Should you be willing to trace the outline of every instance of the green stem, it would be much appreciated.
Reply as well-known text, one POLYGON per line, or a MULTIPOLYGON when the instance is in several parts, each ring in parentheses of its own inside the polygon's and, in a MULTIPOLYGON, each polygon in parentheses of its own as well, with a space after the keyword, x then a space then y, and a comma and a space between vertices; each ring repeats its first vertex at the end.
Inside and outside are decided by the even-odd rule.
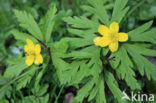
POLYGON ((57 86, 55 85, 52 91, 51 98, 53 98, 55 94, 56 88, 57 90, 57 86))
POLYGON ((60 91, 59 92, 58 97, 57 95, 56 99, 54 103, 58 103, 58 100, 61 94, 64 87, 65 86, 62 86, 60 91))

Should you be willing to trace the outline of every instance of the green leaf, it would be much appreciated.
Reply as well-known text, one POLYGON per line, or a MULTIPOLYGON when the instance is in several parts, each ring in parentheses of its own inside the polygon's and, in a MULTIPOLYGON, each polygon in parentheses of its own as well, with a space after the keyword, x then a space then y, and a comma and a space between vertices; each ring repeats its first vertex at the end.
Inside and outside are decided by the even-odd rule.
POLYGON ((44 34, 44 38, 47 43, 50 39, 51 37, 51 35, 55 21, 54 21, 56 10, 57 12, 56 6, 54 6, 50 8, 44 18, 42 19, 41 20, 40 24, 42 29, 41 29, 44 34))
POLYGON ((156 44, 156 29, 151 29, 153 30, 150 30, 146 32, 140 33, 142 34, 131 35, 130 37, 131 41, 140 42, 147 42, 151 43, 156 44))
POLYGON ((72 57, 72 59, 79 59, 77 58, 81 59, 90 58, 92 57, 92 54, 90 53, 85 52, 81 51, 72 51, 72 52, 64 55, 63 57, 65 58, 72 57))
POLYGON ((49 99, 49 94, 46 95, 41 97, 40 97, 35 98, 37 97, 32 95, 24 97, 21 101, 17 102, 20 103, 48 103, 49 99))
MULTIPOLYGON (((136 37, 132 37, 138 35, 138 34, 142 34, 144 32, 148 29, 149 29, 153 22, 154 21, 150 21, 146 23, 141 26, 140 26, 137 28, 129 32, 128 33, 128 34, 131 40, 131 38, 134 38, 136 37)), ((132 40, 133 40, 134 39, 132 39, 132 40)))
MULTIPOLYGON (((156 66, 153 64, 143 56, 142 57, 141 53, 145 53, 143 54, 145 55, 149 53, 139 51, 139 49, 137 49, 139 47, 137 47, 133 45, 128 44, 126 45, 125 46, 128 51, 128 52, 131 56, 137 66, 137 68, 142 76, 144 75, 144 70, 146 74, 146 75, 149 80, 152 78, 152 79, 156 80, 156 68, 155 70, 156 66), (135 49, 136 47, 136 50, 135 49)), ((150 54, 150 51, 152 56, 153 56, 152 53, 154 52, 151 50, 152 51, 148 50, 150 54)), ((154 55, 155 57, 155 54, 154 55)))
POLYGON ((112 16, 111 22, 115 21, 119 23, 120 23, 120 22, 124 16, 127 12, 129 8, 130 7, 125 8, 126 4, 127 4, 128 0, 116 0, 115 3, 112 16))
POLYGON ((82 102, 84 98, 88 96, 89 94, 89 92, 92 88, 94 84, 93 80, 89 81, 84 85, 86 86, 84 86, 79 90, 77 95, 75 99, 78 101, 82 102))
POLYGON ((88 46, 93 44, 93 39, 91 40, 92 39, 87 40, 82 38, 66 38, 66 41, 68 41, 70 47, 74 49, 82 47, 88 46))
MULTIPOLYGON (((72 75, 71 79, 70 83, 71 81, 71 84, 77 84, 81 82, 82 82, 82 81, 84 78, 89 76, 90 74, 91 76, 90 68, 86 65, 86 61, 85 60, 80 62, 81 64, 79 66, 79 68, 76 68, 77 70, 74 75, 72 75)), ((78 61, 77 63, 79 63, 78 61)), ((71 69, 72 69, 72 68, 71 67, 71 69)))
POLYGON ((39 97, 44 95, 47 91, 49 87, 49 85, 47 84, 43 84, 45 85, 40 85, 42 86, 38 85, 34 86, 34 89, 33 87, 32 91, 34 95, 39 97))
POLYGON ((121 63, 117 69, 116 70, 117 73, 119 78, 121 77, 121 78, 125 80, 128 86, 131 86, 129 87, 133 90, 136 89, 140 89, 140 85, 138 84, 136 79, 133 77, 135 77, 135 73, 132 69, 133 65, 132 62, 129 57, 125 48, 123 47, 121 47, 119 51, 118 52, 118 53, 121 63))
POLYGON ((35 73, 38 68, 39 67, 34 66, 32 66, 28 68, 25 73, 23 73, 19 78, 18 76, 19 79, 17 81, 16 89, 19 90, 22 88, 26 87, 27 84, 30 83, 30 82, 33 77, 35 73))
MULTIPOLYGON (((90 95, 89 94, 88 101, 91 101, 92 99, 94 99, 98 92, 99 93, 99 85, 100 83, 98 82, 98 84, 96 84, 96 86, 91 90, 90 95)), ((100 95, 98 95, 99 97, 96 98, 99 98, 98 100, 100 100, 99 96, 100 97, 100 95)), ((101 89, 104 89, 101 87, 101 89)), ((98 103, 101 103, 101 102, 98 102, 98 103)), ((101 95, 102 96, 102 95, 101 95)))
POLYGON ((65 83, 69 80, 66 78, 64 78, 64 71, 66 71, 68 69, 69 65, 69 64, 65 62, 65 61, 58 57, 54 54, 52 57, 52 60, 57 72, 57 75, 62 85, 63 84, 67 84, 65 83))
POLYGON ((135 80, 134 76, 135 78, 135 72, 131 69, 133 68, 133 64, 127 53, 126 49, 124 47, 120 47, 120 48, 117 52, 112 54, 109 58, 111 58, 113 59, 109 61, 111 65, 113 68, 114 69, 115 69, 117 74, 120 79, 124 79, 126 82, 128 86, 131 86, 129 87, 133 90, 136 89, 140 89, 139 83, 138 85, 136 78, 135 80))
POLYGON ((14 36, 16 40, 20 40, 21 41, 26 42, 27 37, 28 38, 31 39, 34 43, 38 43, 38 41, 32 36, 26 33, 23 33, 15 29, 14 28, 11 32, 14 36))
POLYGON ((108 54, 109 50, 108 48, 102 48, 102 52, 103 56, 106 56, 108 54))
POLYGON ((42 41, 43 41, 43 35, 38 25, 35 21, 32 15, 27 13, 24 11, 24 12, 16 10, 14 10, 16 16, 19 22, 20 22, 20 26, 24 28, 30 32, 28 33, 30 33, 36 38, 42 41))
POLYGON ((110 59, 109 62, 113 69, 115 69, 119 66, 120 62, 120 57, 117 52, 113 53, 112 53, 108 59, 110 59))
POLYGON ((146 45, 141 46, 141 44, 132 44, 134 45, 130 44, 124 44, 124 46, 127 46, 132 48, 138 52, 140 54, 145 56, 149 56, 156 57, 156 50, 152 49, 148 49, 149 47, 144 46, 146 45))
POLYGON ((78 17, 74 16, 73 18, 71 17, 66 17, 62 19, 69 24, 73 25, 71 26, 77 28, 81 28, 90 29, 90 28, 95 30, 96 32, 99 25, 98 23, 90 20, 85 17, 81 16, 82 17, 78 17))
POLYGON ((119 103, 125 103, 123 99, 122 101, 123 94, 121 90, 119 88, 114 82, 116 82, 117 83, 112 73, 111 73, 107 71, 105 71, 104 77, 105 75, 105 80, 109 88, 113 94, 115 99, 117 99, 119 103))
POLYGON ((28 67, 25 62, 25 58, 21 58, 18 62, 17 64, 13 64, 9 66, 8 67, 5 72, 4 77, 9 78, 18 77, 16 76, 20 75, 21 72, 28 67))
POLYGON ((2 99, 1 101, 0 99, 0 103, 9 103, 9 101, 5 99, 2 99))
POLYGON ((5 84, 5 82, 6 84, 8 80, 3 76, 0 74, 0 79, 1 77, 0 82, 0 86, 5 84))
POLYGON ((99 103, 106 103, 105 90, 104 91, 105 88, 104 83, 104 79, 101 78, 100 83, 98 89, 99 87, 98 93, 96 98, 96 102, 99 103))
POLYGON ((46 69, 47 69, 47 66, 49 62, 49 58, 47 56, 48 60, 47 64, 44 63, 43 66, 42 70, 38 73, 37 78, 36 76, 35 86, 39 85, 39 83, 42 78, 44 74, 46 69))
POLYGON ((93 13, 97 16, 98 16, 98 17, 102 23, 108 26, 109 24, 109 18, 107 12, 106 12, 104 4, 106 2, 103 0, 88 0, 88 1, 94 8, 91 9, 93 13))
POLYGON ((63 40, 61 40, 58 42, 53 43, 50 45, 48 46, 51 48, 51 52, 54 53, 65 53, 67 51, 68 47, 68 43, 62 39, 63 40))

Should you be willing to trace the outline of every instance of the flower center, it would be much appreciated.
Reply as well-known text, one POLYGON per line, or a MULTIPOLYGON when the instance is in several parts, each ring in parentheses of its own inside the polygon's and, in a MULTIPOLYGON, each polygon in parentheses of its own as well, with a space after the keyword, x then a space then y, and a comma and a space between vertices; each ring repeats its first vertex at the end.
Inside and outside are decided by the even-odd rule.
POLYGON ((26 53, 26 56, 36 56, 35 52, 33 51, 28 51, 30 52, 26 53))
POLYGON ((109 37, 112 42, 118 41, 118 37, 117 33, 110 33, 110 36, 109 37))

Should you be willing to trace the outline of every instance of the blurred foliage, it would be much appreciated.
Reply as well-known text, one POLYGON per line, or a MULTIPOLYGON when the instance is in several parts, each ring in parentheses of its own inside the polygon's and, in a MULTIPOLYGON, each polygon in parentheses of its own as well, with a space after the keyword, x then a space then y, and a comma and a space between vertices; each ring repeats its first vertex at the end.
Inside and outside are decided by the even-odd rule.
MULTIPOLYGON (((82 23, 80 26, 82 27, 86 25, 90 27, 91 26, 96 26, 97 24, 93 25, 92 23, 96 21, 97 15, 92 15, 94 14, 90 5, 94 5, 84 0, 0 0, 0 92, 0 103, 50 103, 55 101, 55 103, 62 103, 66 93, 74 91, 74 95, 78 92, 78 99, 86 96, 82 88, 79 92, 75 89, 79 87, 84 87, 84 89, 88 89, 92 87, 95 82, 99 85, 98 94, 97 98, 103 98, 101 101, 104 102, 104 97, 99 97, 105 95, 101 92, 106 88, 102 85, 104 81, 100 76, 98 81, 94 80, 94 79, 89 82, 87 82, 91 77, 87 75, 89 74, 88 68, 84 73, 85 66, 84 65, 86 61, 86 56, 90 57, 92 63, 94 61, 96 66, 98 61, 96 57, 100 56, 96 52, 95 48, 89 48, 93 51, 92 56, 94 53, 95 58, 91 58, 90 55, 84 53, 78 53, 74 52, 69 54, 65 57, 59 58, 59 56, 68 51, 74 50, 77 45, 81 49, 86 47, 80 47, 91 42, 81 40, 73 39, 72 43, 72 49, 70 49, 67 41, 60 38, 64 37, 69 36, 75 38, 80 35, 78 35, 77 31, 73 31, 70 27, 72 25, 66 25, 65 21, 71 22, 72 20, 70 17, 77 16, 84 16, 79 20, 76 18, 78 20, 73 24, 80 28, 78 24, 82 23), (43 52, 46 52, 43 57, 47 58, 44 65, 43 63, 42 69, 35 66, 33 66, 25 70, 26 66, 23 61, 24 60, 23 55, 24 55, 23 46, 26 43, 21 39, 25 40, 22 35, 29 33, 25 29, 20 27, 15 15, 19 14, 13 12, 16 10, 24 11, 32 16, 37 24, 42 25, 42 18, 47 19, 51 17, 45 17, 48 10, 55 5, 57 9, 55 17, 53 20, 55 23, 52 30, 52 37, 45 37, 49 39, 46 43, 47 49, 43 49, 43 52), (55 68, 64 68, 69 66, 71 69, 75 68, 79 70, 78 66, 82 65, 81 66, 80 71, 71 83, 67 85, 66 82, 71 79, 69 78, 65 80, 64 77, 68 77, 70 73, 68 71, 67 73, 56 70, 55 68), (52 52, 53 61, 48 58, 49 48, 52 52), (81 81, 83 77, 83 73, 89 77, 87 80, 81 81), (71 61, 76 58, 79 58, 78 62, 73 62, 71 61), (69 90, 72 88, 68 85, 76 87, 74 90, 69 90), (87 18, 94 21, 85 22, 87 18), (63 21, 63 18, 68 18, 68 16, 70 19, 63 21), (79 61, 83 58, 85 58, 84 61, 79 61), (72 66, 67 64, 72 62, 72 66), (67 59, 68 63, 63 62, 67 59), (15 70, 21 67, 21 70, 15 70), (82 84, 78 84, 79 80, 82 84), (87 86, 83 86, 86 82, 87 86), (4 73, 6 70, 6 74, 4 73), (5 76, 1 75, 5 74, 5 76), (19 74, 24 73, 21 75, 19 74)), ((128 12, 123 18, 123 22, 120 24, 122 31, 129 31, 143 24, 147 21, 154 20, 154 22, 151 28, 155 28, 156 10, 156 0, 129 0, 127 4, 130 7, 128 12)), ((150 93, 156 93, 156 84, 154 80, 150 81, 140 76, 139 72, 137 72, 136 75, 139 79, 138 82, 142 89, 143 87, 143 92, 150 93)), ((105 1, 105 8, 109 18, 111 18, 112 11, 115 4, 115 0, 102 0, 105 1)), ((114 78, 112 74, 107 72, 105 77, 110 76, 107 81, 111 81, 113 83, 107 82, 108 86, 113 85, 115 89, 117 84, 113 84, 116 78, 114 78)), ((114 98, 108 89, 109 95, 106 95, 107 103, 115 102, 114 98)), ((123 82, 119 82, 120 88, 126 87, 129 91, 129 87, 123 82)), ((92 93, 89 99, 91 101, 94 96, 94 92, 98 89, 94 88, 92 93)), ((146 47, 151 47, 151 43, 150 45, 146 45, 146 47)), ((155 48, 155 44, 152 44, 153 48, 155 48)), ((103 56, 104 55, 108 54, 103 52, 103 56)), ((87 39, 93 39, 91 37, 87 39)), ((130 82, 129 85, 133 85, 130 82)), ((114 94, 115 91, 112 90, 114 94)), ((47 23, 49 22, 45 20, 47 23)))

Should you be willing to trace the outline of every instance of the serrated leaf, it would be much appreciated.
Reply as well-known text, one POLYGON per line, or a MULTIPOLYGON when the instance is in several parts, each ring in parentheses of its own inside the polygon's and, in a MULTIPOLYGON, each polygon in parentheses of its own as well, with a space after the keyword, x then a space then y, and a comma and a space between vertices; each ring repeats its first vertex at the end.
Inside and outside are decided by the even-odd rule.
POLYGON ((39 67, 33 66, 31 66, 21 77, 17 80, 17 84, 16 89, 19 90, 22 88, 26 87, 27 84, 30 83, 31 80, 35 73, 38 68, 39 67))
POLYGON ((68 42, 70 47, 74 49, 82 47, 88 46, 93 44, 93 37, 90 38, 90 39, 76 38, 65 38, 67 42, 68 42), (91 40, 91 38, 92 38, 92 39, 91 40))
POLYGON ((8 67, 5 72, 4 77, 9 78, 17 77, 22 71, 28 67, 25 62, 25 58, 21 58, 21 60, 16 64, 15 64, 8 66, 8 67))
POLYGON ((143 32, 143 33, 130 36, 131 40, 131 41, 140 42, 147 42, 151 43, 156 44, 156 29, 153 29, 146 32, 143 32))
POLYGON ((47 43, 50 39, 51 37, 51 35, 55 21, 54 21, 56 10, 57 12, 56 6, 54 6, 50 8, 47 13, 43 19, 41 19, 40 26, 41 24, 42 31, 44 34, 44 38, 47 43))
POLYGON ((62 19, 69 24, 73 25, 72 26, 72 27, 79 28, 83 28, 87 29, 91 28, 95 30, 96 32, 97 30, 97 29, 99 25, 99 24, 95 22, 88 19, 89 18, 83 17, 84 16, 78 17, 74 16, 73 18, 71 17, 66 17, 62 19))
POLYGON ((14 36, 16 40, 20 40, 21 41, 26 42, 27 37, 28 38, 31 39, 34 43, 38 43, 38 41, 32 36, 26 33, 23 33, 15 29, 14 28, 11 32, 14 36))
POLYGON ((48 46, 51 48, 51 52, 54 53, 65 53, 67 51, 68 47, 68 43, 65 41, 61 40, 61 41, 53 43, 51 44, 53 45, 48 46))
POLYGON ((119 54, 118 53, 121 62, 120 66, 116 69, 116 71, 118 75, 119 79, 120 77, 125 80, 128 86, 131 86, 129 87, 133 90, 136 89, 140 89, 139 83, 138 85, 136 78, 135 80, 134 76, 135 78, 135 73, 132 69, 133 65, 132 62, 129 57, 125 48, 123 47, 122 46, 118 52, 119 54))
POLYGON ((64 55, 63 57, 65 58, 72 57, 74 59, 80 59, 91 58, 92 56, 92 54, 90 53, 85 52, 81 51, 72 51, 72 52, 64 55))
POLYGON ((75 99, 80 102, 82 102, 83 98, 87 97, 89 94, 89 92, 92 88, 94 83, 92 79, 91 81, 89 81, 84 85, 86 86, 82 86, 84 87, 79 90, 77 95, 75 99))
POLYGON ((106 12, 104 4, 106 1, 102 0, 88 0, 88 1, 94 8, 91 9, 94 15, 95 13, 96 17, 97 15, 98 17, 102 23, 108 26, 109 24, 109 18, 107 12, 106 12))
POLYGON ((61 83, 61 84, 65 84, 68 80, 67 78, 64 78, 64 71, 66 71, 68 69, 69 65, 69 64, 60 58, 58 57, 54 54, 52 57, 53 63, 57 71, 57 75, 61 83))
POLYGON ((48 103, 49 98, 49 94, 46 95, 41 97, 36 98, 36 97, 32 95, 24 97, 21 101, 17 102, 20 103, 48 103))
POLYGON ((43 35, 38 25, 35 21, 32 15, 27 13, 24 11, 24 12, 16 10, 14 10, 15 14, 17 18, 20 23, 20 26, 24 28, 30 32, 28 33, 30 33, 35 37, 40 40, 43 41, 43 35))
POLYGON ((111 72, 105 71, 105 80, 109 88, 113 94, 115 99, 117 99, 119 103, 125 103, 123 99, 122 101, 123 94, 117 85, 114 84, 114 81, 116 81, 114 78, 113 74, 109 73, 111 72))
MULTIPOLYGON (((138 48, 133 45, 128 44, 126 45, 125 46, 127 50, 128 48, 128 52, 132 57, 132 58, 136 64, 137 66, 137 68, 142 76, 144 75, 144 70, 145 72, 147 77, 150 81, 151 78, 155 80, 156 78, 156 66, 153 64, 148 60, 146 60, 148 59, 144 57, 140 54, 143 53, 137 49, 134 49, 131 47, 138 48)), ((145 51, 144 53, 146 54, 145 51)))
POLYGON ((34 95, 39 97, 44 95, 46 93, 49 86, 48 84, 44 84, 44 85, 39 86, 41 85, 36 85, 35 88, 32 89, 32 90, 34 94, 34 95))
POLYGON ((104 91, 105 87, 104 84, 104 80, 103 78, 102 80, 103 76, 100 81, 98 93, 96 98, 96 102, 99 103, 106 103, 105 90, 104 91))
MULTIPOLYGON (((129 32, 128 33, 128 34, 131 40, 131 38, 133 38, 133 36, 140 34, 142 34, 144 32, 148 29, 149 29, 153 22, 154 21, 150 21, 137 28, 129 32)), ((134 39, 132 39, 132 40, 133 40, 134 39)))
POLYGON ((116 0, 115 3, 112 16, 111 22, 115 21, 119 23, 120 23, 120 22, 128 10, 130 8, 127 7, 126 9, 125 7, 128 1, 129 0, 116 0))

